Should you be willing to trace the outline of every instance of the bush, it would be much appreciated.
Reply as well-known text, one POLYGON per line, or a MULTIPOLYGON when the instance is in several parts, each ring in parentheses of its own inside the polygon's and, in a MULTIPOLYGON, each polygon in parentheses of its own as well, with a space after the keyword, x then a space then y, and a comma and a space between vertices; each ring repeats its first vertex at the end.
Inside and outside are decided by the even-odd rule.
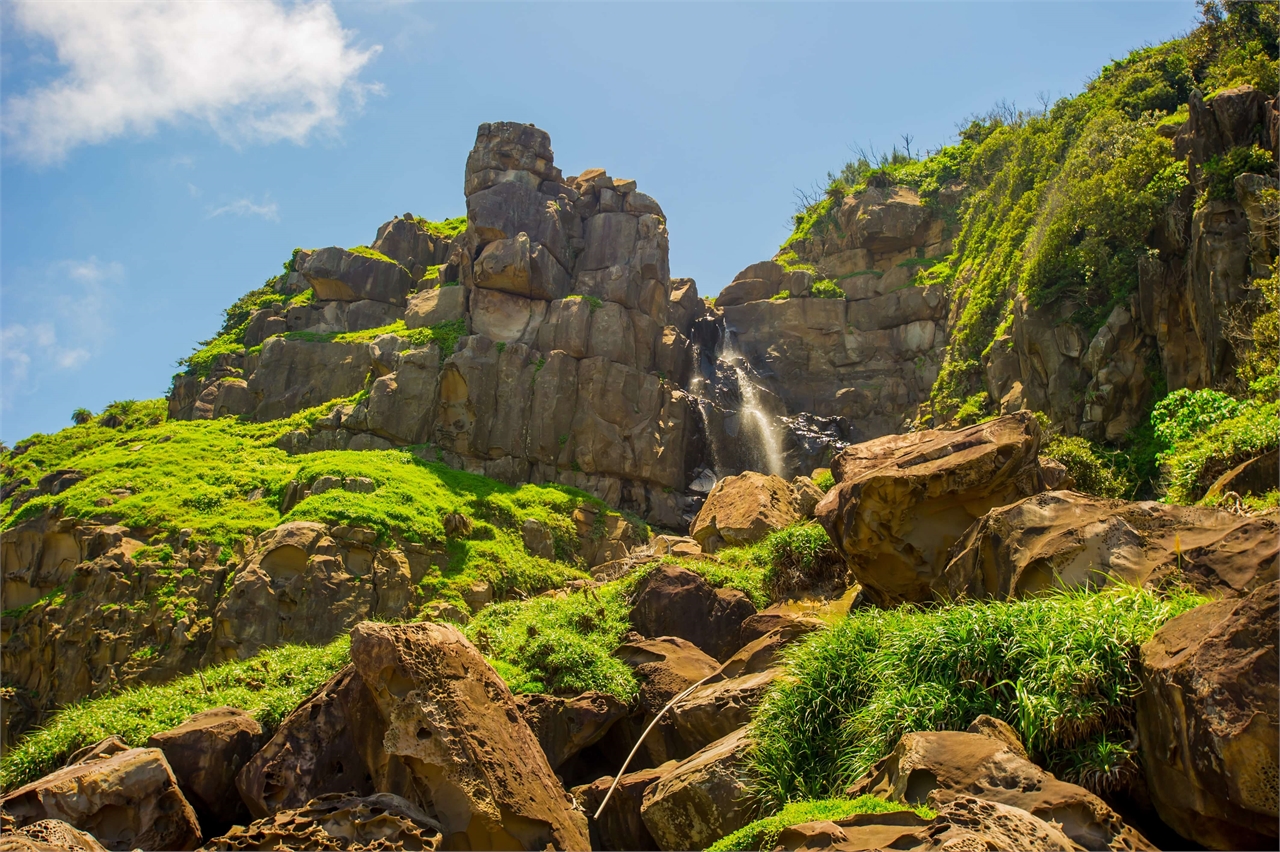
POLYGON ((707 852, 767 852, 774 849, 783 830, 791 826, 819 820, 838 820, 857 814, 889 813, 910 810, 925 819, 933 819, 937 813, 925 806, 907 806, 889 802, 874 796, 865 795, 855 799, 808 800, 786 804, 774 815, 757 820, 721 839, 708 848, 707 852))
POLYGON ((1275 171, 1275 160, 1270 152, 1258 145, 1252 147, 1242 146, 1235 147, 1225 154, 1212 156, 1203 166, 1205 178, 1205 198, 1212 200, 1235 200, 1234 180, 1241 174, 1249 173, 1273 175, 1275 171))
POLYGON ((349 639, 344 636, 324 647, 286 646, 268 650, 251 659, 221 665, 156 686, 143 686, 126 690, 117 695, 86 700, 58 711, 43 727, 26 735, 17 745, 9 748, 0 760, 0 787, 8 791, 37 779, 61 767, 73 752, 116 734, 132 747, 142 747, 150 735, 175 727, 194 713, 220 706, 235 706, 255 716, 269 736, 292 709, 349 662, 349 639))
POLYGON ((720 549, 713 559, 693 558, 669 560, 705 578, 712 586, 743 591, 759 610, 790 594, 841 579, 845 570, 844 563, 825 531, 815 523, 801 523, 771 533, 762 540, 751 545, 720 549))
POLYGON ((816 486, 825 492, 830 490, 835 484, 834 478, 830 469, 822 469, 813 480, 816 486))
POLYGON ((1236 416, 1240 413, 1241 403, 1227 394, 1208 388, 1194 391, 1184 388, 1173 392, 1156 404, 1150 418, 1156 438, 1169 446, 1190 439, 1225 420, 1236 416))
POLYGON ((757 796, 770 805, 838 795, 893 747, 902 734, 913 731, 962 729, 983 712, 1007 720, 1018 730, 1032 758, 1057 775, 1099 791, 1122 785, 1136 771, 1129 742, 1133 697, 1139 689, 1135 651, 1165 621, 1202 601, 1181 591, 1165 598, 1141 589, 1120 586, 1097 593, 1063 593, 1029 600, 958 605, 925 610, 907 606, 891 611, 859 610, 832 628, 812 635, 785 652, 785 677, 773 683, 752 724, 755 745, 750 758, 757 796))
POLYGON ((1127 497, 1133 491, 1133 484, 1115 468, 1107 453, 1081 436, 1056 436, 1049 439, 1040 449, 1040 456, 1054 459, 1062 463, 1075 481, 1074 490, 1100 497, 1115 498, 1127 497))
POLYGON ((1174 443, 1170 448, 1159 455, 1164 470, 1165 502, 1187 504, 1198 501, 1216 479, 1233 467, 1280 445, 1280 402, 1252 400, 1240 404, 1236 415, 1219 421, 1174 443))
POLYGON ((836 284, 829 280, 815 280, 811 288, 811 295, 816 298, 839 299, 845 299, 844 291, 836 284))

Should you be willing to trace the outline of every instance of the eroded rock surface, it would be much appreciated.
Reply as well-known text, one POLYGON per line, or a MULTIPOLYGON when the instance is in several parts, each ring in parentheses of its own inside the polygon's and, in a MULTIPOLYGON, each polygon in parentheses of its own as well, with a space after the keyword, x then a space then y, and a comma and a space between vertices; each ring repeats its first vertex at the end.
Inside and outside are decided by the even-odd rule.
POLYGON ((713 552, 721 547, 752 544, 774 531, 801 521, 803 515, 797 511, 797 504, 804 505, 793 487, 780 477, 751 472, 721 479, 711 491, 690 529, 690 535, 701 544, 704 551, 713 552))
POLYGON ((394 794, 380 793, 364 797, 341 793, 332 793, 317 797, 300 808, 284 810, 245 826, 237 826, 201 847, 204 852, 219 850, 260 850, 264 852, 306 852, 310 850, 434 850, 440 848, 440 826, 416 805, 394 794))
POLYGON ((662 564, 650 572, 637 586, 632 597, 631 624, 636 631, 647 637, 673 636, 688 640, 718 660, 724 661, 740 647, 739 636, 742 622, 757 611, 744 593, 736 590, 713 588, 698 574, 671 564, 662 564))
POLYGON ((659 780, 647 788, 643 796, 641 814, 644 823, 661 850, 704 849, 715 841, 745 825, 755 816, 748 796, 744 757, 749 744, 745 730, 739 730, 715 742, 673 767, 659 780))
POLYGON ((194 714, 177 727, 151 736, 146 746, 161 750, 178 781, 180 789, 197 814, 205 836, 215 835, 232 823, 245 821, 248 811, 234 783, 238 772, 266 741, 261 727, 250 715, 236 708, 221 707, 194 714))
POLYGON ((105 848, 90 834, 76 829, 63 821, 47 819, 35 822, 15 830, 6 829, 0 836, 0 852, 66 852, 106 852, 105 848))

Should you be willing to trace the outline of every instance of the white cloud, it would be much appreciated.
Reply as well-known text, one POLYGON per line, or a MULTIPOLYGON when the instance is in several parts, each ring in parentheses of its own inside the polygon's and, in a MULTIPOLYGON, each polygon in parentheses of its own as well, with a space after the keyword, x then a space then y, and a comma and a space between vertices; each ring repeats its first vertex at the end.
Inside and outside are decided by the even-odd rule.
POLYGON ((273 221, 279 222, 278 207, 276 203, 265 198, 261 204, 254 203, 250 198, 241 198, 210 211, 207 218, 212 218, 227 214, 231 214, 239 216, 256 216, 273 221))
POLYGON ((4 100, 3 130, 14 153, 38 164, 58 162, 78 145, 98 143, 127 134, 150 134, 161 124, 187 120, 205 122, 229 144, 286 140, 302 144, 314 133, 330 132, 342 123, 345 104, 360 104, 365 94, 378 88, 356 78, 381 47, 357 48, 327 1, 285 5, 279 2, 53 2, 17 0, 12 7, 18 28, 51 40, 66 74, 47 85, 4 100))

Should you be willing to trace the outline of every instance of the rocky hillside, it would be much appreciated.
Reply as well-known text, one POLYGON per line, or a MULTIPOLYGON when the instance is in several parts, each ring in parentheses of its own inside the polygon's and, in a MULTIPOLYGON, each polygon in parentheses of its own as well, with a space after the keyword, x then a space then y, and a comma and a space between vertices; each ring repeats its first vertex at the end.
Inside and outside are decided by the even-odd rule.
POLYGON ((0 849, 1032 849, 1275 848, 1280 816, 1278 410, 1277 16, 1268 6, 1228 3, 1186 38, 1138 51, 1042 114, 997 113, 972 121, 953 147, 848 164, 797 218, 787 243, 707 298, 669 269, 667 223, 659 202, 601 168, 563 175, 545 132, 524 123, 481 124, 462 173, 466 216, 434 223, 406 214, 380 226, 369 246, 295 249, 280 273, 230 306, 219 334, 187 358, 167 398, 75 412, 71 428, 27 439, 0 454, 0 849))

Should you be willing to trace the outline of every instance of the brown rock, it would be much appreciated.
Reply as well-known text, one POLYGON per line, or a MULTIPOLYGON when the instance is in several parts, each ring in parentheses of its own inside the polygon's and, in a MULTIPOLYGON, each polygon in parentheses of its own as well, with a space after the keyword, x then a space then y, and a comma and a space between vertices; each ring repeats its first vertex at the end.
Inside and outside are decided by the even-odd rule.
POLYGON ((827 626, 822 620, 816 617, 796 615, 785 611, 776 604, 742 621, 740 632, 741 652, 746 651, 746 647, 759 639, 777 631, 789 639, 797 638, 827 626))
POLYGON ((1140 678, 1144 687, 1137 700, 1137 722, 1141 757, 1154 806, 1162 819, 1183 836, 1209 848, 1272 848, 1277 842, 1277 767, 1280 763, 1280 695, 1276 627, 1280 617, 1280 583, 1272 581, 1241 598, 1206 603, 1167 622, 1141 650, 1140 678))
POLYGON ((414 329, 426 327, 463 318, 466 310, 466 289, 460 286, 444 286, 418 292, 409 299, 404 319, 407 329, 414 329))
POLYGON ((1206 498, 1218 498, 1230 492, 1243 496, 1261 495, 1280 487, 1280 448, 1277 448, 1240 464, 1220 476, 1209 488, 1205 495, 1206 498))
POLYGON ((628 714, 628 707, 612 695, 598 692, 588 692, 571 699, 538 694, 516 696, 515 701, 520 714, 536 736, 552 769, 556 770, 584 749, 600 741, 614 723, 628 714))
POLYGON ((847 448, 833 461, 832 472, 836 482, 817 507, 817 517, 872 600, 881 605, 932 599, 932 584, 946 567, 948 551, 975 519, 993 507, 1005 505, 1043 490, 1037 459, 1040 430, 1031 412, 1021 412, 953 432, 933 430, 889 436, 847 448))
POLYGON ((434 850, 440 848, 441 837, 439 824, 411 802, 390 793, 380 793, 363 797, 344 793, 330 793, 318 797, 299 808, 284 810, 246 826, 236 826, 224 835, 211 840, 201 849, 205 852, 220 850, 261 850, 265 852, 308 852, 312 850, 434 850))
POLYGON ((151 736, 146 746, 161 750, 173 771, 182 792, 195 811, 206 836, 218 835, 228 824, 245 821, 248 811, 236 787, 236 774, 261 747, 265 740, 261 726, 252 716, 237 708, 221 707, 194 714, 177 727, 151 736))
POLYGON ((105 848, 90 834, 80 831, 60 820, 47 819, 32 823, 24 827, 11 831, 6 827, 4 833, 0 834, 0 852, 56 852, 60 850, 69 850, 73 852, 106 852, 105 848))
POLYGON ((722 837, 746 825, 754 816, 754 807, 749 799, 744 760, 749 744, 745 729, 741 729, 710 745, 678 764, 644 792, 641 810, 642 820, 661 850, 703 849, 722 837))
POLYGON ((732 733, 750 722, 756 708, 770 686, 780 673, 778 669, 769 668, 760 671, 744 672, 739 675, 709 682, 697 688, 668 711, 672 716, 672 726, 683 747, 677 757, 685 757, 732 733))
POLYGON ((674 565, 664 564, 652 570, 636 587, 630 617, 633 628, 647 637, 674 636, 686 639, 720 661, 728 659, 739 647, 739 634, 742 621, 755 613, 755 608, 744 594, 736 590, 714 589, 699 575, 674 565))
POLYGON ((850 798, 870 794, 906 804, 924 804, 932 792, 969 795, 1021 809, 1041 819, 1063 821, 1062 831, 1087 850, 1129 850, 1154 848, 1140 833, 1125 824, 1102 800, 1082 787, 1060 781, 1020 755, 1017 749, 1001 738, 966 732, 943 731, 905 734, 892 752, 849 789, 850 798), (1068 813, 1073 816, 1069 821, 1061 818, 1068 813))
POLYGON ((337 247, 330 247, 311 252, 299 270, 303 276, 315 291, 317 300, 324 301, 334 300, 351 302, 367 299, 402 306, 406 304, 407 294, 414 284, 408 271, 397 263, 351 252, 337 247))
POLYGON ((794 506, 795 492, 787 482, 779 477, 749 471, 737 476, 725 477, 716 483, 691 527, 690 535, 702 544, 704 551, 712 552, 722 546, 737 546, 754 543, 773 531, 796 523, 801 519, 794 506))
POLYGON ((1057 588, 1097 587, 1116 582, 1134 585, 1159 585, 1170 580, 1187 582, 1208 593, 1243 594, 1277 577, 1277 555, 1280 550, 1280 527, 1275 516, 1243 517, 1221 510, 1099 498, 1068 491, 1045 492, 988 512, 957 542, 945 571, 934 581, 934 588, 950 597, 1013 599, 1057 588))
MULTIPOLYGON (((697 682, 711 676, 720 668, 720 664, 693 644, 683 639, 667 636, 648 640, 631 633, 613 655, 633 668, 641 683, 637 703, 644 712, 642 727, 647 727, 672 698, 697 682)), ((685 757, 691 752, 683 739, 677 732, 675 716, 669 711, 643 742, 643 751, 654 765, 685 757)))
POLYGON ((1005 743, 1012 752, 1025 759, 1029 759, 1021 739, 1012 726, 1000 719, 982 713, 966 729, 968 733, 978 734, 996 739, 1005 743))
POLYGON ((183 796, 162 752, 157 749, 136 748, 105 759, 69 766, 5 795, 0 804, 20 828, 42 820, 60 820, 91 834, 106 848, 114 850, 191 850, 199 844, 201 835, 196 815, 183 796))
POLYGON ((659 848, 642 819, 641 810, 645 791, 674 767, 677 762, 671 761, 656 768, 644 769, 623 775, 599 818, 594 816, 613 784, 613 776, 605 776, 592 783, 573 788, 573 796, 591 819, 591 838, 593 848, 645 852, 659 848))
POLYGON ((447 845, 483 849, 505 848, 540 849, 550 845, 558 849, 589 849, 586 822, 559 785, 533 733, 519 717, 514 700, 505 684, 459 631, 451 625, 424 623, 395 626, 365 621, 352 631, 351 655, 355 669, 371 691, 387 727, 382 746, 388 756, 403 759, 410 770, 410 784, 433 804, 447 845))

